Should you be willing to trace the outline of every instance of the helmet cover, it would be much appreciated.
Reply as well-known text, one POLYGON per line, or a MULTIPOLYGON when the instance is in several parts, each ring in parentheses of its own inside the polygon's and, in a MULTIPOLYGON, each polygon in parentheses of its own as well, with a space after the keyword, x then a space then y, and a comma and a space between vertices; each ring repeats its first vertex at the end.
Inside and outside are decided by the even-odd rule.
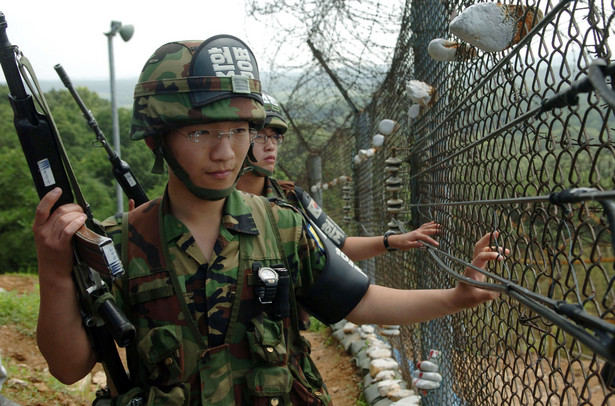
POLYGON ((197 124, 204 124, 221 121, 248 121, 254 128, 260 128, 264 122, 265 112, 263 107, 257 62, 252 52, 246 44, 237 38, 229 35, 218 35, 204 41, 188 41, 170 42, 158 48, 145 64, 135 88, 133 114, 130 133, 131 139, 136 140, 150 136, 163 134, 174 128, 197 124))
POLYGON ((279 104, 275 98, 269 94, 263 92, 262 96, 266 112, 265 127, 272 128, 276 131, 281 134, 285 134, 288 130, 288 126, 282 114, 282 110, 279 104))

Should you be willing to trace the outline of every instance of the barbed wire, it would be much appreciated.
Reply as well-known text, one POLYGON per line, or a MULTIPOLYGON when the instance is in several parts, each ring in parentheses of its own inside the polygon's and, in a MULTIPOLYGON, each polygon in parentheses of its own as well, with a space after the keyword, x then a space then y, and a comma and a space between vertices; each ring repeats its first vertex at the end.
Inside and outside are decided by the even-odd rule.
MULTIPOLYGON (((473 242, 485 233, 499 229, 496 245, 512 251, 497 276, 541 297, 562 300, 601 320, 596 324, 615 323, 615 254, 612 220, 598 200, 561 204, 548 200, 555 191, 590 188, 608 200, 615 189, 615 118, 609 96, 615 77, 596 62, 611 63, 615 22, 614 1, 535 0, 506 2, 508 8, 541 10, 542 16, 515 45, 498 52, 477 51, 472 58, 447 62, 433 60, 426 49, 433 38, 462 42, 449 31, 451 20, 477 2, 468 0, 358 1, 253 1, 249 2, 253 14, 272 22, 279 30, 271 61, 271 85, 313 150, 286 142, 280 156, 283 162, 316 153, 322 158, 322 173, 325 180, 351 174, 353 197, 344 196, 340 187, 322 191, 324 209, 351 235, 379 235, 392 224, 400 229, 411 229, 430 219, 441 224, 438 252, 431 249, 397 253, 362 262, 361 266, 376 283, 402 288, 442 288, 456 283, 449 273, 437 271, 454 267, 459 258, 471 258, 473 242), (403 161, 397 174, 404 187, 396 197, 404 202, 394 218, 386 208, 391 195, 386 186, 386 161, 397 152, 403 161), (368 148, 382 118, 396 121, 402 130, 386 138, 379 152, 366 162, 353 162, 358 150, 368 148), (434 88, 436 97, 413 118, 408 114, 412 103, 405 88, 409 79, 423 82, 434 88), (565 93, 593 73, 603 73, 603 86, 586 92, 565 93), (543 101, 552 100, 557 106, 545 111, 543 101), (289 60, 277 58, 290 47, 289 60), (319 62, 307 41, 322 58, 319 62), (344 91, 358 112, 344 98, 344 91)), ((429 323, 403 327, 394 344, 407 382, 413 367, 433 347, 443 352, 441 389, 424 395, 424 405, 459 404, 611 404, 615 398, 615 369, 608 355, 591 343, 530 302, 514 295, 481 307, 429 323)), ((304 185, 311 185, 301 165, 284 167, 304 185)))

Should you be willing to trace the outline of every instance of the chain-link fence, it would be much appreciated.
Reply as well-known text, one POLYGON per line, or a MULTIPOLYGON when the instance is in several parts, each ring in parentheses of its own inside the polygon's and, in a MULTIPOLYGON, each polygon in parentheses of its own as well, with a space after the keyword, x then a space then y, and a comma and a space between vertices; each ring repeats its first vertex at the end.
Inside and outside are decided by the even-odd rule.
MULTIPOLYGON (((432 219, 442 225, 438 249, 456 258, 470 260, 475 241, 491 230, 501 231, 494 243, 512 250, 506 260, 489 271, 514 285, 506 290, 536 293, 549 300, 535 307, 520 295, 503 293, 492 303, 429 323, 405 327, 394 342, 407 382, 417 361, 424 358, 430 349, 442 350, 442 387, 423 396, 424 405, 540 405, 615 404, 615 380, 605 356, 596 354, 594 340, 606 355, 615 353, 614 331, 615 311, 613 232, 609 225, 607 197, 613 199, 615 188, 615 143, 613 109, 606 94, 576 86, 586 79, 599 57, 610 63, 615 14, 612 1, 535 1, 510 3, 542 11, 543 16, 520 42, 501 52, 478 51, 473 58, 441 63, 428 56, 427 47, 433 38, 456 40, 449 32, 450 19, 474 3, 469 1, 414 0, 406 4, 391 70, 368 106, 356 115, 351 129, 339 130, 322 150, 323 207, 351 235, 381 235, 399 222, 408 230, 432 219), (412 103, 405 89, 409 80, 421 81, 435 88, 435 96, 416 118, 408 117, 412 103), (369 159, 353 160, 361 149, 368 150, 383 118, 395 120, 400 126, 369 159), (567 323, 540 308, 553 303, 579 311, 578 323, 567 323), (559 93, 566 95, 558 99, 579 104, 541 111, 542 102, 559 93), (550 194, 571 188, 592 188, 579 190, 576 199, 555 203, 550 194), (402 190, 390 186, 391 177, 401 178, 402 190), (350 184, 335 181, 342 175, 353 178, 350 184), (596 323, 582 324, 585 316, 596 323), (402 209, 395 208, 402 199, 402 209)), ((464 266, 434 250, 419 249, 408 252, 394 252, 360 264, 378 284, 407 289, 449 287, 457 282, 444 270, 446 266, 461 273, 464 266)))

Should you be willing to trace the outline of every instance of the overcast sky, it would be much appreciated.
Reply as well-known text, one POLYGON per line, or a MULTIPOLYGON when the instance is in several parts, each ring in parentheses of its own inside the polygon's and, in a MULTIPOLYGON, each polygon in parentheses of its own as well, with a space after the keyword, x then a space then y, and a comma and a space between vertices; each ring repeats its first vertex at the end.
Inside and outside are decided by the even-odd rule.
MULTIPOLYGON (((205 39, 218 34, 229 34, 237 36, 250 46, 258 61, 263 60, 264 45, 269 36, 263 24, 245 16, 244 0, 150 0, 146 1, 136 0, 9 0, 0 5, 0 10, 5 16, 8 25, 7 34, 9 40, 13 45, 17 45, 32 64, 39 80, 55 80, 59 78, 53 67, 60 62, 71 79, 103 79, 109 77, 109 61, 108 38, 104 33, 109 32, 113 19, 134 26, 134 35, 127 43, 118 34, 113 39, 114 62, 116 79, 137 77, 149 56, 161 45, 169 41, 192 39, 205 39)), ((0 82, 5 83, 4 75, 0 75, 0 82)))

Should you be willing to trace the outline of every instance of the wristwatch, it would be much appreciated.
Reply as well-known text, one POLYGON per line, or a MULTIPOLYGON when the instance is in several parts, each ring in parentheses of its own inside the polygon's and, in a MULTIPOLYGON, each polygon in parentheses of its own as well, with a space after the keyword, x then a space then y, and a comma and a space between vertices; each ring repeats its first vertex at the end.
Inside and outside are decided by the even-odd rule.
POLYGON ((394 231, 390 230, 386 232, 385 233, 383 237, 383 242, 385 247, 387 251, 395 251, 398 249, 394 248, 393 248, 389 245, 388 238, 390 235, 394 235, 396 234, 394 231))
POLYGON ((271 304, 276 294, 279 277, 277 272, 273 269, 269 267, 260 267, 257 274, 259 278, 261 283, 261 287, 257 291, 258 297, 261 304, 271 304))

